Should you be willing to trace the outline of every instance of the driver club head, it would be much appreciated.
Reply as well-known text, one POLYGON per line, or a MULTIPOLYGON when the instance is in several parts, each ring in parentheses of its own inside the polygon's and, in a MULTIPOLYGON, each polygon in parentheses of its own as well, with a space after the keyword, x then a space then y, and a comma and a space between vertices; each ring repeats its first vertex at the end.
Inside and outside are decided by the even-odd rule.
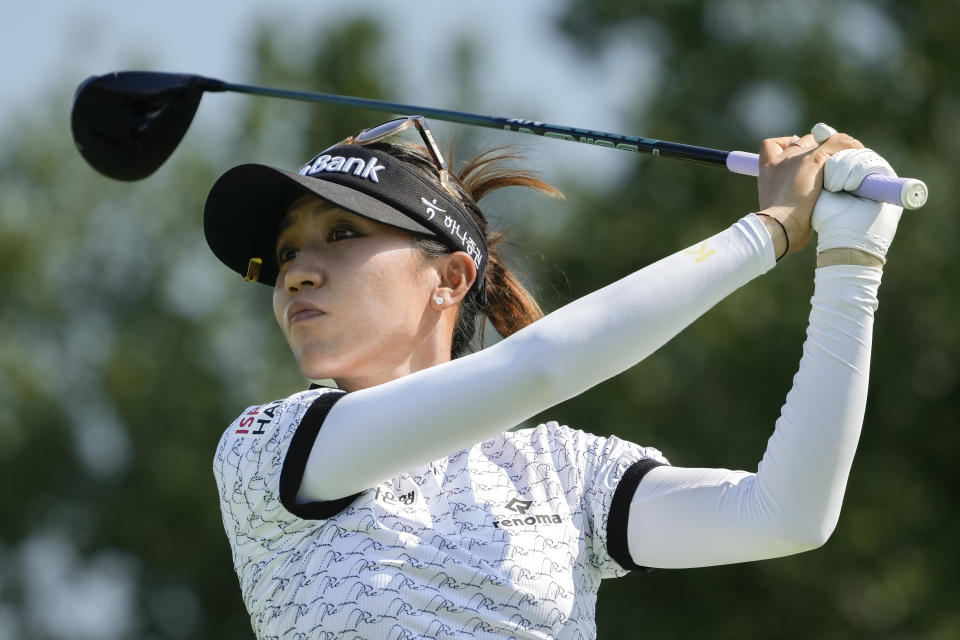
POLYGON ((130 181, 142 179, 152 174, 172 153, 188 129, 205 90, 216 90, 217 81, 194 75, 154 72, 128 71, 90 77, 81 84, 75 93, 71 117, 71 129, 77 148, 90 165, 104 175, 119 180, 130 181))

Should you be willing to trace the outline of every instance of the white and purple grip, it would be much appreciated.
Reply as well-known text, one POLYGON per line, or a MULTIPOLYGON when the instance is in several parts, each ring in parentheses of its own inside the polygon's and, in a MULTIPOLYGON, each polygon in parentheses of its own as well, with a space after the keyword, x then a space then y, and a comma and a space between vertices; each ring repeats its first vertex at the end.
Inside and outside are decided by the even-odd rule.
MULTIPOLYGON (((909 209, 918 209, 924 205, 928 194, 926 184, 919 180, 908 178, 890 177, 878 174, 871 174, 866 176, 860 186, 856 190, 849 192, 856 196, 872 200, 894 204, 909 209)), ((759 156, 753 153, 738 151, 729 152, 726 160, 727 168, 732 172, 746 175, 757 176, 759 172, 759 156)))

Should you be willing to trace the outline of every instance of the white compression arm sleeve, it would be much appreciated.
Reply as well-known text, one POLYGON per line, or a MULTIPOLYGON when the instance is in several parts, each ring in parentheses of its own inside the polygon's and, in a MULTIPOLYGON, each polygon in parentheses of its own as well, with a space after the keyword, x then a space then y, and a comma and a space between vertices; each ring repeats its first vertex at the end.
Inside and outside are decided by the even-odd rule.
POLYGON ((695 567, 763 559, 791 554, 822 546, 836 524, 863 419, 867 392, 873 320, 881 271, 874 268, 840 265, 817 269, 808 330, 799 369, 757 472, 659 467, 651 470, 641 481, 632 500, 628 523, 628 545, 632 559, 641 566, 669 568, 695 567))
POLYGON ((348 394, 331 409, 311 451, 297 497, 298 502, 336 499, 359 492, 395 475, 466 448, 518 424, 545 409, 574 396, 638 363, 726 296, 775 264, 772 241, 761 221, 752 214, 704 242, 670 256, 567 305, 487 349, 383 384, 348 394))

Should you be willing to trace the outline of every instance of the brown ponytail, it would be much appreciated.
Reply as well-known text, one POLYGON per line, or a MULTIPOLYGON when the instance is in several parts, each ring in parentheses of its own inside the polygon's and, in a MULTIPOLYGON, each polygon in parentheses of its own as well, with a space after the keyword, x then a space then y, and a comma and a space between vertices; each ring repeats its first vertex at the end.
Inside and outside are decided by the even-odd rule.
MULTIPOLYGON (((496 245, 504 239, 504 234, 487 232, 489 255, 486 275, 487 301, 482 311, 490 320, 496 331, 505 338, 544 316, 541 308, 532 295, 505 266, 496 245)), ((482 197, 500 188, 511 186, 524 186, 553 197, 562 198, 562 193, 529 171, 506 167, 506 161, 524 159, 507 147, 496 147, 467 162, 457 176, 472 202, 471 213, 483 219, 483 215, 476 204, 482 197)), ((483 228, 487 229, 485 219, 483 228)))
MULTIPOLYGON (((496 246, 504 238, 503 234, 490 232, 484 214, 476 203, 484 196, 500 188, 511 186, 524 186, 554 198, 564 198, 561 192, 529 171, 506 166, 507 162, 524 158, 506 147, 496 147, 481 154, 465 164, 452 181, 461 201, 486 237, 488 249, 488 260, 486 272, 486 301, 481 301, 477 288, 473 286, 461 305, 452 342, 451 357, 456 358, 473 352, 477 317, 485 315, 499 334, 506 337, 543 317, 543 311, 530 293, 505 266, 496 246)), ((439 183, 439 178, 431 157, 418 147, 378 142, 370 145, 417 166, 439 183)), ((428 257, 438 257, 453 251, 437 240, 424 236, 417 239, 417 243, 428 257)))
POLYGON ((498 333, 505 337, 514 333, 535 321, 543 317, 542 309, 532 295, 504 265, 494 245, 503 239, 503 235, 498 233, 488 236, 488 263, 486 276, 487 282, 487 302, 484 312, 498 333))

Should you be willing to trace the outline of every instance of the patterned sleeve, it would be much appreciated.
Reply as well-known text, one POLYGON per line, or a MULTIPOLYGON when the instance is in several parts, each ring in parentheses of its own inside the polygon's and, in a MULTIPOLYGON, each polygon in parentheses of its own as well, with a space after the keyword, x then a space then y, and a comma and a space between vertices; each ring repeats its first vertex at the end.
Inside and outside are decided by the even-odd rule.
POLYGON ((577 438, 578 457, 584 468, 584 491, 582 499, 588 525, 587 538, 588 563, 599 571, 601 579, 622 576, 629 570, 647 570, 633 563, 627 548, 627 521, 631 499, 638 484, 649 469, 669 463, 659 450, 651 447, 642 447, 614 436, 603 438, 581 432, 581 437, 577 438))
POLYGON ((309 452, 327 412, 344 393, 333 389, 317 389, 296 394, 284 400, 248 407, 230 426, 223 435, 218 446, 213 465, 218 487, 224 526, 233 548, 235 563, 248 553, 241 551, 249 543, 269 539, 299 519, 315 519, 329 517, 349 504, 353 496, 338 501, 297 505, 295 499, 309 452))

